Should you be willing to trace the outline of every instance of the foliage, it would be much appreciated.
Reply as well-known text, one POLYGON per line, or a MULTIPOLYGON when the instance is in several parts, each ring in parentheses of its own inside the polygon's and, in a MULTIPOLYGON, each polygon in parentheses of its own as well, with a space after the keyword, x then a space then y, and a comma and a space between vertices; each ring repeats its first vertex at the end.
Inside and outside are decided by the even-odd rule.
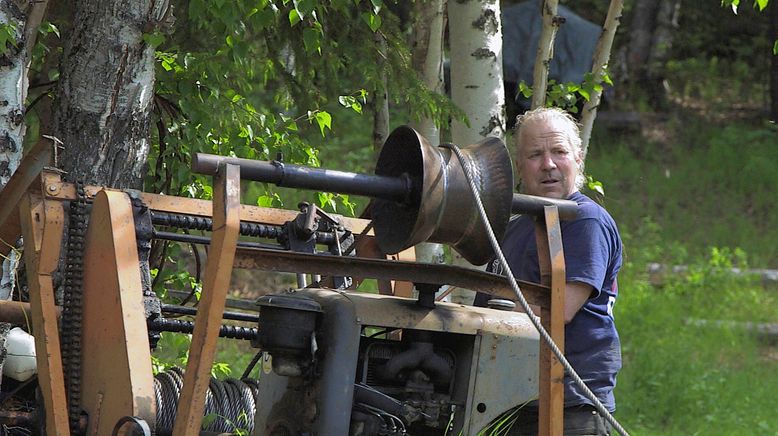
MULTIPOLYGON (((737 14, 739 5, 741 0, 722 0, 721 2, 722 6, 726 6, 730 7, 733 13, 737 14)), ((763 11, 767 6, 770 0, 754 0, 753 3, 754 8, 758 8, 759 11, 763 11)))
POLYGON ((13 23, 0 23, 0 55, 6 54, 11 47, 16 48, 18 47, 17 36, 18 31, 17 26, 13 23))
MULTIPOLYGON (((191 178, 186 168, 192 153, 203 152, 267 160, 281 153, 288 162, 319 166, 320 139, 328 138, 341 116, 349 112, 361 114, 370 94, 381 86, 382 73, 390 76, 389 94, 395 103, 405 104, 412 98, 422 104, 415 105, 412 114, 444 120, 452 113, 444 97, 427 90, 410 69, 410 53, 403 40, 399 22, 380 0, 316 2, 310 1, 263 1, 256 3, 192 0, 187 5, 185 18, 175 33, 158 46, 158 83, 156 145, 151 157, 149 186, 156 191, 207 197, 206 180, 198 176, 191 178), (386 41, 389 50, 383 50, 377 35, 386 41)), ((272 187, 266 186, 257 196, 262 205, 278 205, 279 198, 272 187)), ((336 198, 350 210, 348 197, 325 195, 320 204, 334 206, 336 198)), ((159 43, 157 35, 148 35, 149 42, 159 43)))
POLYGON ((732 275, 731 266, 746 267, 743 251, 712 248, 707 257, 689 258, 682 249, 668 250, 657 233, 662 229, 649 223, 635 234, 624 236, 629 256, 619 280, 621 293, 615 314, 621 336, 624 365, 616 391, 619 406, 618 419, 632 432, 640 434, 774 434, 778 429, 771 398, 778 385, 778 361, 765 354, 755 335, 743 327, 748 322, 778 322, 773 308, 778 301, 773 291, 763 289, 754 277, 732 275), (659 288, 650 285, 646 276, 646 263, 650 261, 672 264, 682 262, 690 266, 688 273, 680 276, 668 275, 663 286, 659 288))
MULTIPOLYGON (((546 107, 558 107, 573 113, 577 113, 583 102, 588 102, 594 93, 602 93, 603 89, 603 83, 611 86, 614 84, 606 70, 601 81, 598 81, 591 72, 585 73, 584 80, 580 83, 568 82, 562 83, 558 83, 553 79, 548 81, 546 100, 546 107)), ((519 84, 519 91, 524 98, 530 98, 534 92, 533 88, 528 85, 522 80, 519 84)))
POLYGON ((594 142, 598 144, 588 156, 587 170, 598 177, 609 189, 606 206, 622 228, 633 230, 642 226, 647 215, 662 228, 662 241, 669 246, 676 243, 684 245, 692 255, 702 255, 707 247, 714 246, 745 249, 758 266, 778 268, 778 247, 773 243, 778 237, 778 225, 775 214, 775 188, 778 184, 778 176, 773 165, 778 161, 774 127, 753 125, 735 121, 714 125, 709 121, 680 113, 665 122, 646 128, 662 133, 658 140, 648 140, 638 135, 606 135, 602 130, 595 130, 594 142))

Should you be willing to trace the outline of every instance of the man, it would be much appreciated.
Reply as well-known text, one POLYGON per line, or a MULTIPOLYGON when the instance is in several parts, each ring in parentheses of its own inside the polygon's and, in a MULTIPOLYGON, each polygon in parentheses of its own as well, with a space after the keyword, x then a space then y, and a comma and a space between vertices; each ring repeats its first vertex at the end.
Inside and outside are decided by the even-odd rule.
MULTIPOLYGON (((617 295, 616 277, 622 262, 622 244, 615 222, 603 208, 579 192, 583 182, 583 159, 578 125, 570 115, 556 108, 540 108, 528 112, 517 119, 517 153, 516 166, 521 193, 576 201, 580 207, 576 219, 561 222, 561 228, 566 267, 565 316, 565 355, 578 374, 609 411, 615 411, 613 391, 617 373, 621 366, 620 342, 615 328, 612 311, 617 295)), ((516 278, 536 282, 540 280, 533 219, 528 216, 520 216, 509 224, 502 245, 507 260, 516 278)), ((564 434, 569 435, 609 434, 609 426, 570 377, 565 376, 565 393, 564 434)), ((510 434, 537 434, 537 406, 529 405, 521 409, 519 417, 510 434)), ((484 304, 488 296, 479 293, 475 304, 484 304)))

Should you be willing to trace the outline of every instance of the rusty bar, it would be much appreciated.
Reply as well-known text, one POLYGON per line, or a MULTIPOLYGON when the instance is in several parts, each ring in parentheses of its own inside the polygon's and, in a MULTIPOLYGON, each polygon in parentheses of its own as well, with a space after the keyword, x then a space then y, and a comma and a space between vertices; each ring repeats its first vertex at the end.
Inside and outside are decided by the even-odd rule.
MULTIPOLYGON (((565 267, 558 211, 555 205, 546 205, 543 218, 536 221, 536 241, 542 283, 551 287, 549 306, 541 308, 541 322, 559 348, 564 354, 564 295, 566 287, 565 267)), ((552 435, 558 436, 563 434, 564 392, 564 368, 545 342, 541 340, 540 349, 539 401, 539 435, 546 436, 552 435)))
MULTIPOLYGON (((213 215, 212 202, 205 200, 141 192, 136 192, 139 198, 151 209, 156 211, 190 215, 201 217, 209 217, 213 215)), ((245 222, 260 223, 272 225, 281 225, 288 221, 294 220, 299 213, 295 211, 247 205, 240 205, 240 220, 245 222)), ((76 200, 75 184, 64 182, 46 182, 46 196, 53 199, 66 200, 76 200)), ((344 226, 354 233, 361 233, 368 225, 370 221, 365 219, 344 217, 336 214, 329 214, 340 219, 344 226)), ((88 198, 92 198, 102 188, 88 184, 84 189, 88 198)), ((373 234, 371 229, 367 234, 373 234)))
MULTIPOLYGON (((18 326, 27 326, 32 320, 32 311, 30 305, 30 303, 26 302, 6 300, 0 300, 0 322, 6 322, 18 326)), ((58 319, 61 315, 61 307, 57 306, 56 308, 58 319)))
POLYGON ((138 416, 155 427, 156 415, 155 396, 141 281, 134 221, 129 197, 121 192, 103 190, 95 196, 85 241, 84 262, 81 354, 81 371, 83 375, 81 385, 81 406, 89 416, 87 435, 109 435, 118 421, 125 416, 138 416))
POLYGON ((411 185, 409 178, 370 175, 296 165, 274 161, 263 161, 197 153, 192 159, 192 170, 196 173, 211 175, 215 175, 218 165, 225 163, 239 165, 242 179, 276 184, 277 186, 303 189, 308 189, 364 196, 399 202, 405 202, 410 197, 411 185))
POLYGON ((19 205, 24 195, 37 179, 44 166, 50 165, 53 145, 50 140, 41 139, 23 158, 10 180, 0 192, 0 252, 7 252, 7 245, 13 245, 22 231, 20 220, 19 205))
MULTIPOLYGON (((259 269, 284 272, 319 273, 323 271, 335 276, 355 276, 385 280, 398 280, 419 283, 449 284, 462 288, 486 293, 505 299, 515 300, 516 296, 506 278, 503 276, 474 269, 442 264, 423 264, 412 262, 360 257, 346 257, 322 254, 315 254, 259 249, 246 249, 240 248, 237 252, 234 264, 236 268, 259 269)), ((517 281, 530 304, 543 307, 550 307, 549 288, 529 282, 517 281)))
POLYGON ((22 197, 19 206, 21 228, 25 242, 25 260, 27 267, 31 311, 35 341, 38 371, 38 382, 41 389, 46 416, 46 434, 69 435, 69 423, 58 326, 52 274, 56 270, 60 253, 64 222, 64 212, 62 204, 56 201, 43 201, 38 194, 29 193, 22 197))
POLYGON ((205 406, 206 393, 209 385, 211 368, 215 352, 219 329, 231 275, 239 233, 240 215, 240 167, 230 164, 223 164, 219 169, 214 181, 213 222, 213 231, 211 247, 207 262, 202 295, 200 300, 190 347, 189 356, 173 432, 176 435, 195 435, 199 433, 205 406))

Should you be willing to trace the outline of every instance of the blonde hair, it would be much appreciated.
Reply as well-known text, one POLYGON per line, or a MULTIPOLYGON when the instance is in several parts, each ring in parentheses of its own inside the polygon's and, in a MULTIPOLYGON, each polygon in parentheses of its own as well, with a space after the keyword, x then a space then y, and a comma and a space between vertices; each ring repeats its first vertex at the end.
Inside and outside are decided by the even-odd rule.
POLYGON ((578 163, 578 173, 576 177, 575 184, 576 189, 580 189, 583 185, 585 180, 582 150, 582 143, 579 125, 572 115, 561 109, 554 107, 541 107, 526 112, 516 118, 514 133, 517 149, 520 155, 523 144, 521 144, 521 131, 524 126, 532 122, 539 121, 558 121, 562 127, 564 133, 567 138, 578 163))

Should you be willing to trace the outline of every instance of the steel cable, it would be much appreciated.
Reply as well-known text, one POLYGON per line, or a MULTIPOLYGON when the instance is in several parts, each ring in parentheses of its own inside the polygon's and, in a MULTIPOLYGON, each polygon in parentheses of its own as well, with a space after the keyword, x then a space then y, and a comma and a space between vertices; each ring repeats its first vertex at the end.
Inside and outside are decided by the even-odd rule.
MULTIPOLYGON (((204 416, 214 417, 203 430, 214 432, 233 432, 237 429, 247 430, 250 435, 253 431, 259 390, 258 381, 251 379, 239 380, 235 379, 219 380, 211 378, 206 395, 204 416)), ((157 414, 156 433, 164 435, 172 434, 182 387, 184 371, 180 368, 172 368, 156 375, 154 382, 155 395, 157 403, 157 414)))
POLYGON ((543 339, 563 366, 566 372, 589 400, 593 402, 596 409, 613 427, 620 435, 629 436, 627 432, 586 385, 570 364, 543 326, 542 326, 538 317, 531 315, 533 313, 520 289, 495 236, 474 182, 472 173, 467 161, 462 154, 460 149, 455 144, 441 144, 440 146, 452 150, 456 155, 462 167, 481 218, 485 226, 489 240, 494 250, 518 300, 528 317, 543 339))

